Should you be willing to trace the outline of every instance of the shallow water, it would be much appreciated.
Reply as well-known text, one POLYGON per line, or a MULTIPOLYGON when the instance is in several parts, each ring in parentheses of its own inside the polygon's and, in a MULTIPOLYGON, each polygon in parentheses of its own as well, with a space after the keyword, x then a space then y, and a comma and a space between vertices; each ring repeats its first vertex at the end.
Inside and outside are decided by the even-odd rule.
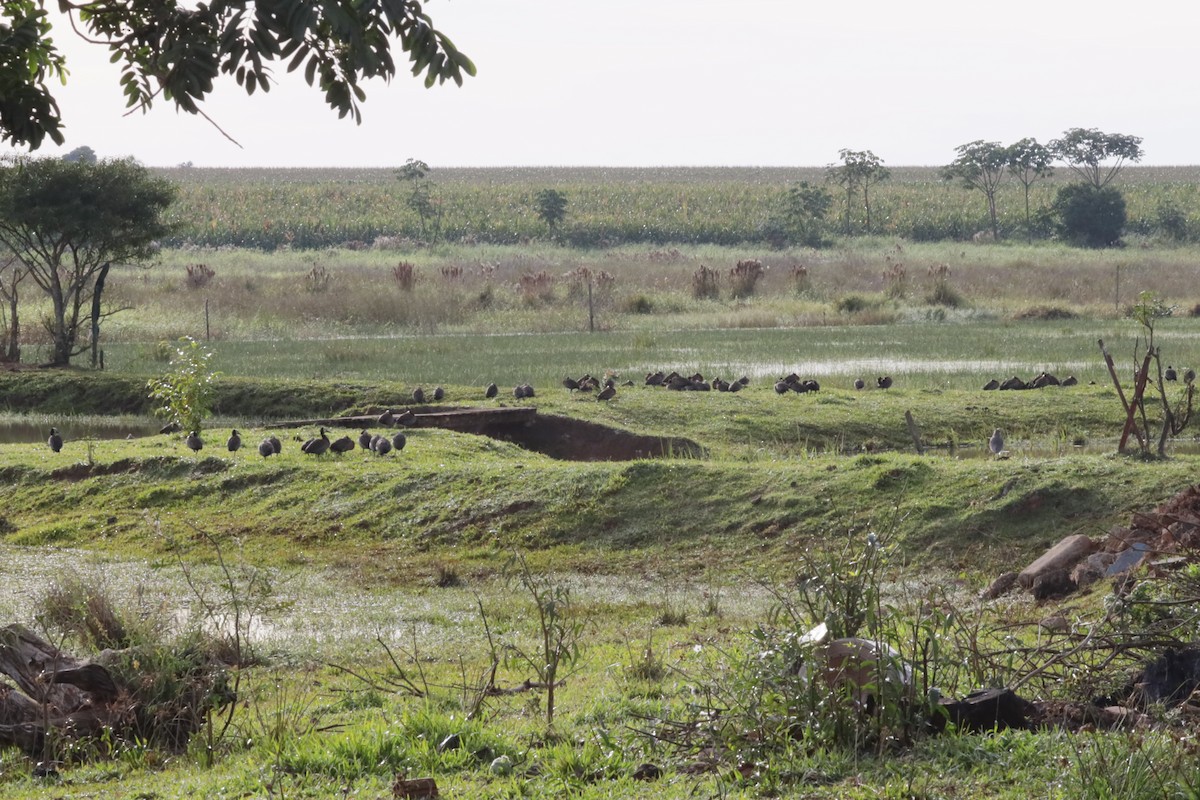
POLYGON ((127 439, 157 434, 162 426, 161 422, 134 417, 97 417, 57 420, 46 423, 37 423, 29 421, 0 421, 0 444, 29 443, 42 443, 47 440, 51 425, 58 428, 65 441, 127 439))

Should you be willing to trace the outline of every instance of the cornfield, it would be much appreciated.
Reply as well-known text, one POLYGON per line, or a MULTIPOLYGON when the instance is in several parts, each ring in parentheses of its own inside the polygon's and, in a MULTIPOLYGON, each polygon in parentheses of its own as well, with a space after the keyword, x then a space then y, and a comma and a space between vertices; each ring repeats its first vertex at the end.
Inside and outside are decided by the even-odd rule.
MULTIPOLYGON (((501 169, 436 169, 430 175, 444 211, 439 238, 456 243, 518 244, 542 237, 546 232, 533 207, 537 191, 551 186, 568 198, 567 216, 558 233, 569 246, 606 247, 622 244, 697 244, 740 245, 763 242, 765 226, 777 215, 784 191, 799 181, 823 182, 823 168, 501 169)), ((405 201, 405 188, 389 170, 249 169, 170 168, 161 171, 179 184, 180 195, 171 212, 177 230, 166 246, 239 247, 258 249, 392 246, 421 240, 421 221, 405 201)), ((935 168, 893 168, 891 180, 872 188, 872 232, 917 241, 966 240, 989 227, 983 195, 940 180, 935 168)), ((1200 241, 1200 167, 1127 167, 1117 179, 1128 207, 1128 234, 1200 241)), ((1061 168, 1051 178, 1034 185, 1030 196, 1033 237, 1044 238, 1053 232, 1048 213, 1057 190, 1073 178, 1061 168)), ((1009 181, 997 195, 1001 231, 1007 236, 1025 237, 1024 199, 1019 184, 1009 181)), ((846 198, 839 194, 827 217, 832 230, 847 236, 862 233, 859 229, 842 230, 846 198)))

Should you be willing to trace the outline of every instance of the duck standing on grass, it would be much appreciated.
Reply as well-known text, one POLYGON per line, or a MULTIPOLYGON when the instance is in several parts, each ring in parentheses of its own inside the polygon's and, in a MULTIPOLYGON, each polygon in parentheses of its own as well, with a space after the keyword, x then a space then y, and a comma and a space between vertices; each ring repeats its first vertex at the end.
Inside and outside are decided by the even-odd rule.
POLYGON ((199 431, 192 430, 185 439, 185 443, 188 448, 194 452, 197 452, 203 448, 203 442, 198 432, 199 431))
POLYGON ((329 439, 325 428, 321 426, 319 437, 307 440, 301 448, 304 453, 320 457, 328 451, 331 443, 329 439))
POLYGON ((63 444, 63 438, 56 427, 51 427, 47 443, 49 447, 53 452, 57 453, 61 451, 63 444))

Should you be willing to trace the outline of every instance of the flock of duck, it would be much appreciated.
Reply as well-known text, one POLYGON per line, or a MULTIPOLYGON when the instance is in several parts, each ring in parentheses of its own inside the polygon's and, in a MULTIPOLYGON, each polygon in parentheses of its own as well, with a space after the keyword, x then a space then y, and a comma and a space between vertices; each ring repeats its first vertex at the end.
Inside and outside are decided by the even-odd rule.
POLYGON ((1074 375, 1061 379, 1050 373, 1043 371, 1028 382, 1015 375, 1002 382, 996 379, 992 379, 982 387, 984 391, 993 390, 1015 390, 1038 389, 1050 386, 1073 386, 1079 383, 1074 375))
MULTIPOLYGON (((356 441, 349 435, 331 441, 326 428, 320 427, 319 435, 302 443, 301 452, 319 457, 329 453, 341 455, 357 447, 381 455, 402 451, 408 442, 406 436, 401 430, 390 437, 363 429, 356 441)), ((737 392, 749 385, 750 379, 746 376, 730 381, 716 377, 709 380, 699 373, 686 376, 674 371, 666 373, 660 370, 646 374, 644 385, 675 391, 704 391, 737 392)), ((1044 371, 1028 382, 1015 375, 1002 382, 994 378, 983 386, 983 390, 1015 390, 1036 389, 1048 386, 1073 386, 1079 382, 1074 375, 1061 379, 1044 371)), ((564 377, 561 385, 570 392, 595 393, 598 402, 616 398, 618 384, 612 375, 601 379, 586 374, 580 378, 564 377)), ((775 381, 773 388, 777 394, 818 392, 821 387, 816 379, 803 379, 794 372, 775 381)), ((377 418, 379 425, 407 427, 415 424, 416 414, 410 408, 398 413, 388 409, 377 418)), ((412 391, 412 400, 418 404, 445 399, 444 387, 438 386, 429 393, 419 386, 412 391)), ((267 436, 258 446, 258 453, 264 458, 280 454, 283 443, 275 436, 267 436)), ((1163 376, 1166 381, 1182 380, 1189 385, 1196 380, 1196 372, 1191 367, 1180 372, 1168 365, 1163 376)), ((51 427, 47 445, 55 454, 63 450, 64 438, 56 427, 51 427)), ((198 453, 205 445, 198 431, 192 430, 184 439, 185 446, 198 453)), ((522 383, 514 387, 512 394, 518 400, 536 396, 532 384, 522 383)), ((226 442, 227 451, 235 452, 242 448, 241 434, 234 428, 226 442)), ((999 453, 1003 445, 1002 433, 998 428, 988 443, 993 453, 999 453)), ((892 376, 878 376, 874 387, 887 390, 893 386, 892 376)), ((493 399, 500 393, 497 384, 491 382, 484 390, 484 398, 493 399)), ((859 377, 852 382, 856 390, 866 389, 867 382, 859 377)), ((162 428, 162 433, 179 432, 179 428, 173 424, 162 428)), ((628 380, 619 385, 629 387, 635 384, 628 380)))

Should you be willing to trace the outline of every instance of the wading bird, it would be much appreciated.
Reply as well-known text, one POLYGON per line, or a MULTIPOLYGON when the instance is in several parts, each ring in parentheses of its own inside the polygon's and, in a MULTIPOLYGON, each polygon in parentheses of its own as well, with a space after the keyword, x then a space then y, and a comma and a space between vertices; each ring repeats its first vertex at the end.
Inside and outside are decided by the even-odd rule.
POLYGON ((199 431, 191 431, 185 439, 186 446, 194 452, 197 452, 203 448, 203 442, 198 432, 199 431))
POLYGON ((233 429, 231 435, 227 441, 227 449, 231 452, 235 452, 241 448, 242 442, 239 432, 235 429, 233 429))
POLYGON ((51 427, 47 443, 51 450, 56 453, 61 451, 63 444, 63 438, 56 427, 51 427))
POLYGON ((997 456, 1002 452, 1004 445, 1004 440, 1002 430, 996 427, 988 442, 988 446, 991 453, 997 456))

